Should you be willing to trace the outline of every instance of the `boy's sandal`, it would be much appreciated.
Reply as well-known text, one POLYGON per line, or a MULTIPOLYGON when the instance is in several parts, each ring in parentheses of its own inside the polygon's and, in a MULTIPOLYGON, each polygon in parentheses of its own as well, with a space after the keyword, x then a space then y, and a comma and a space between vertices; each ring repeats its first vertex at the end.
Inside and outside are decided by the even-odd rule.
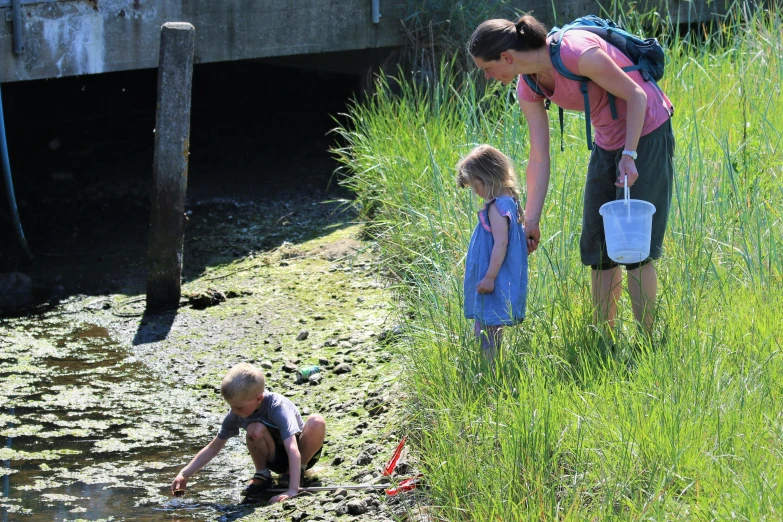
POLYGON ((250 483, 242 490, 242 495, 247 496, 255 496, 263 494, 266 490, 270 488, 272 484, 272 480, 271 476, 264 475, 259 473, 255 473, 252 478, 250 483))

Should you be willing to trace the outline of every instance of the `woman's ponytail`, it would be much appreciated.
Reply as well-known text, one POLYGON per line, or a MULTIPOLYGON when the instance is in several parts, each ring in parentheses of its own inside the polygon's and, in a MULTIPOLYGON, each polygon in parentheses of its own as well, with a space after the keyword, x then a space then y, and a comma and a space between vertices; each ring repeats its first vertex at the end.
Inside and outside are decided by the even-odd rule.
POLYGON ((517 32, 517 38, 522 40, 527 49, 536 49, 546 45, 547 32, 543 25, 531 15, 523 16, 514 24, 517 32))

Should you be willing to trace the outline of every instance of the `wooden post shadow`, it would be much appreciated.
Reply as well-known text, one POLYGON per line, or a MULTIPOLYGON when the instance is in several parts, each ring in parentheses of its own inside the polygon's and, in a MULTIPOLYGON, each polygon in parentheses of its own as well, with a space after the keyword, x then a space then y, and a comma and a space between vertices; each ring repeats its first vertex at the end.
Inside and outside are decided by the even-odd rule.
POLYGON ((148 311, 177 308, 181 295, 181 279, 183 255, 184 215, 188 168, 190 117, 195 30, 190 23, 170 22, 161 27, 153 174, 153 187, 146 306, 148 311))

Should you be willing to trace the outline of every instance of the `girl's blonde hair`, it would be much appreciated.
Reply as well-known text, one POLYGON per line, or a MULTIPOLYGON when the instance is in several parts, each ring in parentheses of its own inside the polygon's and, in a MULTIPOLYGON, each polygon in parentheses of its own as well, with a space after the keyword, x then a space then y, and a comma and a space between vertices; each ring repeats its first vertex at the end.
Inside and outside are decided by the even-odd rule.
MULTIPOLYGON (((482 181, 487 190, 488 199, 496 198, 504 189, 510 192, 515 201, 519 204, 521 194, 512 162, 508 157, 492 146, 484 144, 476 147, 456 164, 457 173, 456 178, 457 186, 461 188, 471 187, 474 181, 478 180, 482 181)), ((520 212, 520 223, 522 217, 520 212)))

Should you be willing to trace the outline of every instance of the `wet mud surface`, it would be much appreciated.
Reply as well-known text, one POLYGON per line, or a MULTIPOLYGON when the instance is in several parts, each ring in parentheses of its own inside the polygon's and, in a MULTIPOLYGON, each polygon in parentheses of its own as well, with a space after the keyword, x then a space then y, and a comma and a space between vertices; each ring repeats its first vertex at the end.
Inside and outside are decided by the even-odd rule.
MULTIPOLYGON (((346 201, 318 193, 296 193, 261 201, 205 200, 191 205, 185 247, 185 281, 179 309, 153 315, 144 312, 142 255, 114 265, 110 282, 96 277, 91 291, 70 293, 55 307, 44 306, 28 316, 0 319, 0 442, 0 479, 4 492, 0 506, 6 520, 400 520, 415 503, 415 492, 403 501, 367 490, 303 494, 283 504, 267 506, 268 496, 245 504, 239 492, 254 471, 242 438, 233 438, 219 456, 191 478, 184 498, 172 498, 168 489, 175 475, 215 434, 227 409, 219 394, 219 381, 231 365, 245 360, 266 369, 268 389, 291 398, 304 416, 317 412, 327 419, 327 438, 321 460, 307 475, 306 486, 384 484, 390 480, 380 474, 403 435, 398 405, 405 392, 397 385, 400 368, 395 343, 399 335, 392 295, 385 282, 372 244, 364 241, 346 201), (295 382, 295 369, 319 364, 322 378, 317 384, 295 382), (206 307, 194 298, 205 293, 225 296, 206 307)), ((415 470, 404 453, 395 481, 412 475, 415 470)))
MULTIPOLYGON (((243 440, 233 438, 219 456, 189 480, 186 497, 173 499, 168 490, 177 472, 214 436, 227 409, 217 389, 229 366, 244 360, 265 368, 269 390, 289 396, 304 414, 321 413, 327 420, 327 443, 308 485, 353 485, 383 481, 380 472, 402 437, 400 364, 395 345, 397 311, 372 244, 365 241, 333 174, 336 166, 327 149, 335 144, 330 132, 359 81, 345 75, 244 63, 198 65, 195 69, 183 271, 183 297, 177 310, 156 315, 144 312, 155 118, 156 71, 150 70, 4 85, 7 130, 20 213, 35 261, 28 262, 9 246, 16 244, 3 209, 0 214, 0 272, 23 272, 31 278, 37 300, 24 313, 0 314, 0 516, 5 520, 151 520, 402 520, 416 507, 417 495, 387 499, 382 494, 353 491, 304 494, 282 505, 242 504, 240 491, 254 470, 243 440), (318 384, 295 384, 295 368, 319 364, 322 378, 318 384), (198 296, 221 296, 204 307, 198 296)), ((404 454, 398 476, 405 479, 416 471, 404 454)))

